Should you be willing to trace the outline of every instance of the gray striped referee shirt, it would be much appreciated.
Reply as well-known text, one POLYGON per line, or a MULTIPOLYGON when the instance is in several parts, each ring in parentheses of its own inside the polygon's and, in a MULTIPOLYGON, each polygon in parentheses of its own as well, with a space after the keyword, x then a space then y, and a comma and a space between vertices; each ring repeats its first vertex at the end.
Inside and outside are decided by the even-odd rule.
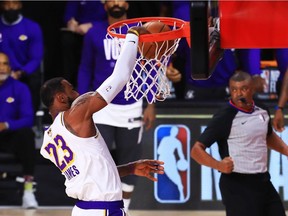
POLYGON ((267 171, 267 163, 268 151, 266 139, 268 134, 272 133, 272 128, 268 109, 261 106, 255 105, 253 111, 249 113, 241 110, 237 108, 230 103, 229 103, 217 112, 213 117, 205 130, 197 140, 202 143, 207 147, 210 147, 213 143, 217 142, 219 148, 219 152, 222 159, 228 156, 232 157, 234 164, 234 168, 233 172, 247 174, 263 173, 267 171))

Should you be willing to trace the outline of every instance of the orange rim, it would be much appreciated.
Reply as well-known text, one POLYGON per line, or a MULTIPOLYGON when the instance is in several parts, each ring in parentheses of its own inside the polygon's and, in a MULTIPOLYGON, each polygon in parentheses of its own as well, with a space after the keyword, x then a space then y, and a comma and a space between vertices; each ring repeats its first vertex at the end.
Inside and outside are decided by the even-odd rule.
POLYGON ((124 34, 116 33, 112 30, 118 28, 126 24, 128 25, 133 23, 138 24, 139 22, 143 22, 143 23, 151 21, 160 21, 166 24, 167 25, 172 26, 176 25, 177 29, 171 31, 159 33, 140 35, 139 40, 141 42, 151 42, 156 41, 173 40, 179 38, 185 37, 189 42, 188 38, 190 38, 190 22, 184 21, 183 20, 169 17, 144 17, 140 18, 136 18, 123 20, 115 23, 111 25, 107 28, 107 31, 111 36, 119 38, 124 38, 127 36, 124 34))

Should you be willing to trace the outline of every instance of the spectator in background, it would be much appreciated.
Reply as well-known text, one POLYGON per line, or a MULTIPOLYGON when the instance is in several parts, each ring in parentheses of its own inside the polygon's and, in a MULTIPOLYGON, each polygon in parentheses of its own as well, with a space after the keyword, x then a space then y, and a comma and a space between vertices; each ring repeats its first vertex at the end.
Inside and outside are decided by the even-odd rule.
POLYGON ((275 111, 275 115, 273 121, 273 126, 275 130, 279 132, 283 132, 285 130, 284 119, 284 114, 283 112, 288 99, 288 70, 287 70, 284 77, 282 85, 282 87, 280 95, 275 111))
POLYGON ((83 37, 92 26, 94 22, 107 19, 106 13, 100 0, 92 1, 80 0, 82 1, 67 1, 65 9, 64 20, 66 27, 62 29, 62 55, 63 71, 63 75, 66 79, 70 80, 72 84, 76 86, 77 80, 77 74, 81 56, 83 37))
POLYGON ((286 72, 288 67, 288 49, 286 48, 282 48, 284 49, 275 49, 275 58, 277 62, 277 66, 280 73, 280 75, 277 82, 277 86, 276 87, 278 96, 280 97, 281 93, 282 85, 284 78, 286 72))
POLYGON ((276 51, 276 55, 275 55, 279 71, 280 71, 280 77, 278 78, 277 85, 278 96, 279 96, 278 102, 276 107, 275 108, 275 115, 273 121, 273 126, 275 130, 279 132, 283 132, 285 130, 284 113, 283 114, 288 98, 288 49, 277 49, 276 51))
POLYGON ((7 40, 8 48, 10 50, 1 50, 8 53, 11 60, 11 64, 12 72, 11 76, 27 84, 31 91, 34 110, 37 111, 40 105, 40 98, 39 93, 41 82, 41 73, 40 68, 43 57, 43 43, 42 32, 40 26, 35 22, 29 19, 24 17, 21 13, 22 5, 21 1, 15 0, 6 0, 1 2, 1 12, 2 12, 0 24, 0 32, 3 37, 3 40, 7 40))
POLYGON ((11 77, 11 70, 8 57, 5 53, 0 53, 0 151, 13 152, 18 160, 21 162, 23 169, 24 187, 24 191, 22 199, 22 204, 24 208, 37 208, 38 206, 33 190, 34 171, 35 161, 35 146, 34 133, 32 129, 34 117, 33 107, 32 106, 31 95, 28 87, 23 83, 11 77))
MULTIPOLYGON (((155 118, 154 104, 148 104, 145 110, 143 107, 143 100, 136 101, 132 98, 127 101, 124 96, 124 87, 117 96, 103 109, 94 114, 93 118, 115 160, 116 164, 121 164, 141 158, 142 149, 141 141, 142 133, 142 123, 146 124, 146 129, 151 129, 155 118), (116 149, 112 152, 114 145, 116 149)), ((109 0, 105 2, 104 7, 108 17, 105 21, 101 21, 95 22, 93 26, 88 33, 84 37, 81 61, 78 73, 78 90, 80 94, 96 89, 102 84, 105 79, 111 75, 115 64, 119 54, 114 51, 118 49, 112 39, 106 39, 107 29, 108 26, 118 21, 127 19, 127 12, 129 5, 127 1, 109 0)), ((128 210, 132 194, 137 178, 136 176, 128 176, 122 179, 123 198, 125 210, 128 210)))
MULTIPOLYGON (((237 55, 239 59, 243 59, 239 66, 241 69, 253 75, 253 71, 257 73, 254 73, 254 79, 261 79, 260 74, 262 73, 261 70, 261 54, 262 50, 260 49, 240 49, 236 50, 236 55, 237 55)), ((273 50, 274 55, 273 56, 277 63, 277 67, 280 73, 280 74, 277 81, 276 88, 276 92, 279 96, 280 94, 282 82, 283 79, 288 66, 288 49, 282 48, 284 49, 277 49, 273 50)), ((255 87, 259 90, 262 86, 255 87)))

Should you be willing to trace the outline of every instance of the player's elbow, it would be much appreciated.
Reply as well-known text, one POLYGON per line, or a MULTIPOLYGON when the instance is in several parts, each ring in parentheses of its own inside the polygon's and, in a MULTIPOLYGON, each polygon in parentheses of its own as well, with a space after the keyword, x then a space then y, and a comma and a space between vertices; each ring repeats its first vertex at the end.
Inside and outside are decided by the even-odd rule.
POLYGON ((203 150, 204 152, 205 150, 205 148, 203 144, 199 142, 195 142, 195 143, 192 148, 190 154, 191 158, 197 161, 197 159, 203 150))

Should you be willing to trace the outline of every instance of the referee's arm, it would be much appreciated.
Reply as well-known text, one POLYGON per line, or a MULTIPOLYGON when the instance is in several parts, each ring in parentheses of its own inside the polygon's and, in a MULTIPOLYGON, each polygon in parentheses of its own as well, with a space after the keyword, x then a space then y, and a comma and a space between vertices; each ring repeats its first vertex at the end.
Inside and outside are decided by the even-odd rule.
POLYGON ((233 170, 234 166, 233 161, 231 157, 225 157, 223 160, 219 161, 214 158, 205 151, 206 148, 204 144, 198 141, 196 141, 191 150, 191 156, 197 163, 210 167, 219 171, 223 173, 231 173, 233 170))

